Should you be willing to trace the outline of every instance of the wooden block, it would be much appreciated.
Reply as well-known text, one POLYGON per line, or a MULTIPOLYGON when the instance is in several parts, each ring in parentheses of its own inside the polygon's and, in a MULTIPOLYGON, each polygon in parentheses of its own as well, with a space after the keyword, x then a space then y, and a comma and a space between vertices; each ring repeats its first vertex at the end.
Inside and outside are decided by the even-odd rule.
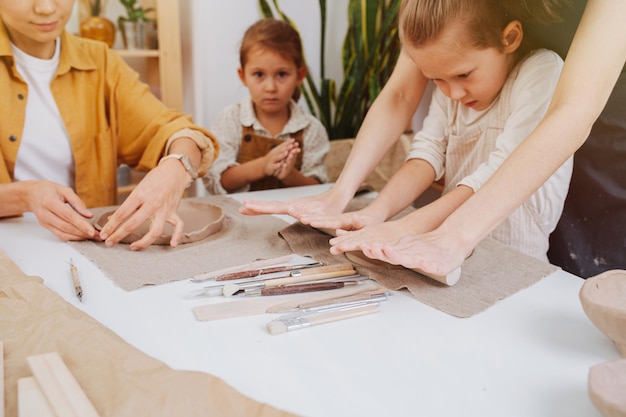
POLYGON ((98 413, 74 377, 61 358, 56 352, 27 357, 27 360, 31 370, 38 384, 55 413, 58 417, 98 417, 98 413))
POLYGON ((3 359, 4 355, 3 350, 3 342, 0 341, 0 417, 4 417, 5 413, 4 384, 4 364, 3 359))
POLYGON ((32 376, 18 379, 18 417, 57 417, 52 409, 45 396, 39 387, 36 381, 32 376))

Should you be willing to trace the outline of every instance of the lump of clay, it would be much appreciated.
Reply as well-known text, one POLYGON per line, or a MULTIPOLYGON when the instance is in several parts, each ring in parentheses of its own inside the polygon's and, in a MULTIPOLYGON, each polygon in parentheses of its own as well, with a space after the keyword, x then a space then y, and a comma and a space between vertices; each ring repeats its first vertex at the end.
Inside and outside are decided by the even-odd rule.
MULTIPOLYGON (((223 211, 220 207, 199 201, 194 201, 182 200, 177 213, 184 223, 183 235, 180 243, 189 243, 199 241, 208 237, 219 231, 222 227, 224 219, 224 215, 223 211)), ((124 238, 121 242, 129 244, 140 239, 148 232, 150 225, 150 220, 148 220, 133 232, 124 238)), ((94 222, 94 226, 97 230, 101 230, 107 222, 109 217, 114 213, 117 207, 110 207, 95 216, 94 222)), ((166 222, 162 233, 153 244, 162 245, 168 245, 171 239, 174 227, 166 222)))
POLYGON ((621 359, 616 361, 608 362, 593 366, 589 372, 588 385, 590 399, 596 408, 606 417, 626 417, 626 359, 621 359))
POLYGON ((579 294, 582 306, 586 314, 595 326, 614 342, 623 357, 626 357, 626 270, 611 270, 587 279, 583 285, 579 294))

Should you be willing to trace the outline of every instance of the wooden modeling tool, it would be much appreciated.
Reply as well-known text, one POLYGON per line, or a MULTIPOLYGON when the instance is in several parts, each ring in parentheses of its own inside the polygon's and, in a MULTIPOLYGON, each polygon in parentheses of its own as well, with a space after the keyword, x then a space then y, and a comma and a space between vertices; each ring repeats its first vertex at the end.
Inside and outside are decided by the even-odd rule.
POLYGON ((304 271, 300 274, 283 278, 269 279, 265 281, 243 284, 235 284, 225 285, 223 289, 224 296, 228 297, 237 293, 238 291, 253 288, 268 288, 320 280, 330 278, 345 277, 357 274, 356 270, 352 269, 352 264, 342 264, 315 268, 319 273, 304 273, 309 271, 304 271))
POLYGON ((272 297, 259 297, 245 298, 227 302, 214 303, 193 307, 192 310, 195 316, 198 321, 212 321, 254 315, 268 313, 280 313, 292 311, 300 305, 305 305, 308 303, 332 302, 335 300, 361 293, 373 292, 378 291, 385 292, 386 289, 373 281, 367 280, 362 285, 346 287, 340 289, 313 293, 309 293, 305 295, 288 295, 272 297))
POLYGON ((344 301, 346 297, 350 297, 362 294, 377 294, 386 292, 387 289, 374 281, 368 280, 361 285, 354 287, 347 287, 329 292, 323 292, 309 295, 306 299, 300 298, 291 299, 269 306, 266 311, 268 313, 286 313, 304 307, 310 307, 314 305, 321 305, 344 301))
POLYGON ((360 281, 353 280, 355 281, 330 281, 309 283, 289 285, 266 288, 256 288, 243 290, 245 296, 254 296, 258 295, 263 296, 268 296, 292 294, 319 291, 323 291, 337 289, 353 285, 359 285, 360 281))
POLYGON ((294 255, 287 255, 283 256, 273 258, 257 260, 247 264, 224 268, 214 271, 195 275, 189 279, 193 282, 203 282, 212 280, 221 275, 253 269, 261 268, 274 265, 277 265, 290 262, 293 258, 294 255))
POLYGON ((283 276, 288 276, 292 272, 310 268, 322 266, 322 264, 313 260, 311 263, 308 263, 296 265, 289 265, 269 267, 249 270, 243 271, 220 275, 215 278, 216 281, 226 281, 254 277, 281 272, 288 272, 283 276))
POLYGON ((56 352, 27 357, 27 361, 32 373, 54 412, 57 416, 70 417, 97 417, 99 416, 95 408, 61 358, 56 352))
POLYGON ((360 306, 348 308, 322 313, 306 314, 298 316, 292 316, 273 320, 267 324, 267 330, 271 335, 283 333, 308 327, 332 322, 360 316, 374 313, 378 311, 378 304, 366 304, 360 306))

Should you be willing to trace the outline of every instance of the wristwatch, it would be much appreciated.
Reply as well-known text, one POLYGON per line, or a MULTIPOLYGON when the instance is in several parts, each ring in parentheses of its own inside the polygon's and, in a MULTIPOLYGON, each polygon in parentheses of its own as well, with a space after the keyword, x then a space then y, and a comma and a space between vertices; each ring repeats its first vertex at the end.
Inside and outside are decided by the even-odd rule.
POLYGON ((186 155, 182 154, 168 154, 160 159, 159 164, 163 161, 170 158, 174 158, 179 160, 182 164, 188 174, 192 177, 192 181, 198 179, 198 172, 196 167, 192 160, 186 155))

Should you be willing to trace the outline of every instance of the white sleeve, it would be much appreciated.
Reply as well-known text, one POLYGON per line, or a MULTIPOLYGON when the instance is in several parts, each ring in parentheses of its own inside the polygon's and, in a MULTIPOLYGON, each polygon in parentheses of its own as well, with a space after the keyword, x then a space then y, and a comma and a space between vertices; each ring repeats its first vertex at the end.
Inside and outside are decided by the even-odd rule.
POLYGON ((330 148, 329 138, 326 130, 319 120, 309 114, 309 124, 305 129, 303 133, 303 158, 301 170, 302 174, 308 177, 315 177, 323 183, 328 182, 328 176, 325 161, 326 156, 330 148))
POLYGON ((436 180, 440 179, 445 173, 445 152, 447 145, 447 129, 448 119, 447 115, 449 107, 449 99, 441 92, 439 88, 435 88, 433 92, 432 98, 427 116, 424 119, 422 129, 416 134, 412 140, 411 148, 406 159, 422 159, 429 163, 435 171, 436 180))
POLYGON ((563 63, 562 59, 554 52, 546 50, 539 50, 529 57, 521 66, 510 95, 510 106, 511 112, 505 124, 502 132, 497 136, 495 148, 484 162, 470 175, 463 179, 458 183, 468 186, 476 191, 488 180, 503 162, 536 127, 545 114, 553 95, 561 70, 563 63))
MULTIPOLYGON (((239 108, 236 104, 226 108, 220 112, 211 128, 211 131, 219 142, 220 148, 218 157, 210 168, 208 172, 203 178, 203 182, 208 192, 212 194, 228 194, 221 184, 221 175, 226 169, 239 164, 236 162, 238 156, 242 133, 242 128, 239 116, 239 108)), ((248 191, 243 189, 237 191, 248 191)))

